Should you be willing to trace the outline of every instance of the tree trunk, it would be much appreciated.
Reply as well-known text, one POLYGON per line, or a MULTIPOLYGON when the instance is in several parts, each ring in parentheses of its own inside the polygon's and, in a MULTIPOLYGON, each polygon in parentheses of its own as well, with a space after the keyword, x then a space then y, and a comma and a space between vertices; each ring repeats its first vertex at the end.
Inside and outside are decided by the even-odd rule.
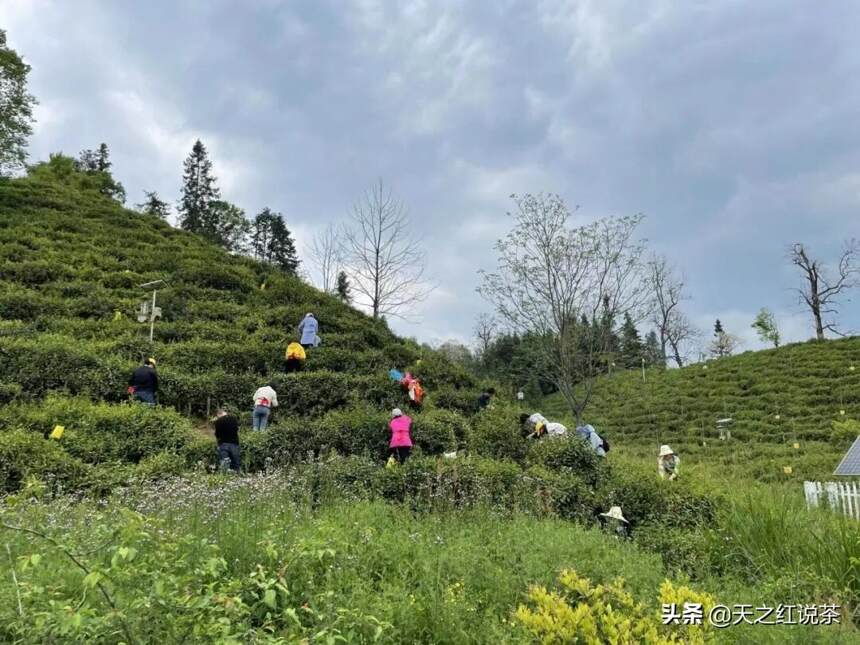
POLYGON ((815 320, 816 337, 819 342, 825 340, 824 331, 821 314, 821 305, 819 297, 817 276, 814 272, 809 275, 811 298, 810 306, 815 320))

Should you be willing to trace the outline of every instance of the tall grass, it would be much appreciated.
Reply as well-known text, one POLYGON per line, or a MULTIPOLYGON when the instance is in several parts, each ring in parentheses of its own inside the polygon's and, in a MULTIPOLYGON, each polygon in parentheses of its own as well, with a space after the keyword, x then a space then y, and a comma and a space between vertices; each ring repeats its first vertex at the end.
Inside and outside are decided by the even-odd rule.
POLYGON ((827 509, 807 509, 798 495, 782 489, 768 491, 760 490, 746 493, 731 500, 720 518, 720 532, 723 538, 726 557, 733 560, 732 568, 745 573, 751 581, 776 580, 778 592, 786 594, 806 594, 807 603, 810 597, 828 597, 847 599, 855 610, 860 602, 860 523, 827 509))

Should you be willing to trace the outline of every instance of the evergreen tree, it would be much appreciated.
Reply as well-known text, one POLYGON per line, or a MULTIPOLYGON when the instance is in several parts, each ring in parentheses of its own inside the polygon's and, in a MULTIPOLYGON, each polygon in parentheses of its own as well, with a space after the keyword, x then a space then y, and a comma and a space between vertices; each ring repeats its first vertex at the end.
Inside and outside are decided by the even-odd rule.
POLYGON ((106 143, 101 143, 96 151, 87 149, 81 151, 75 165, 77 170, 95 178, 99 185, 99 192, 121 203, 125 203, 126 197, 126 192, 123 185, 119 181, 115 180, 110 172, 111 164, 109 157, 109 149, 106 143))
POLYGON ((161 200, 156 191, 144 191, 145 197, 146 198, 144 202, 136 205, 136 209, 143 214, 153 215, 163 220, 167 220, 170 212, 170 208, 169 204, 161 200))
POLYGON ((646 360, 646 364, 650 366, 666 367, 666 357, 662 352, 659 339, 655 330, 651 330, 646 336, 644 344, 644 355, 646 360))
POLYGON ((251 251, 254 258, 263 262, 271 262, 271 256, 270 252, 273 224, 275 217, 269 208, 264 208, 261 212, 257 214, 251 224, 251 251))
POLYGON ((108 172, 112 164, 109 159, 109 150, 106 143, 101 143, 96 154, 96 170, 103 172, 108 172))
POLYGON ((212 237, 215 229, 210 211, 212 203, 220 199, 220 191, 216 185, 216 179, 212 174, 212 164, 208 157, 208 153, 203 143, 198 139, 193 146, 192 150, 184 163, 184 167, 182 193, 178 209, 180 216, 180 225, 184 230, 212 237))
POLYGON ((336 294, 343 302, 348 304, 351 303, 352 297, 350 291, 350 285, 347 274, 342 270, 337 274, 336 289, 336 294))
POLYGON ((620 357, 624 367, 628 369, 639 367, 644 356, 643 349, 643 345, 637 328, 629 314, 625 313, 623 322, 621 327, 620 342, 620 357))
POLYGON ((6 174, 23 166, 27 156, 26 150, 27 140, 32 132, 33 110, 37 100, 27 92, 27 77, 31 69, 16 52, 7 46, 6 30, 0 29, 0 175, 6 174))
POLYGON ((714 334, 715 336, 719 336, 720 334, 724 333, 724 330, 720 320, 718 319, 717 319, 714 326, 714 334))
POLYGON ((255 218, 251 226, 251 244, 253 256, 259 260, 277 266, 287 273, 295 275, 300 262, 295 248, 295 244, 281 214, 273 212, 268 208, 264 208, 255 218))

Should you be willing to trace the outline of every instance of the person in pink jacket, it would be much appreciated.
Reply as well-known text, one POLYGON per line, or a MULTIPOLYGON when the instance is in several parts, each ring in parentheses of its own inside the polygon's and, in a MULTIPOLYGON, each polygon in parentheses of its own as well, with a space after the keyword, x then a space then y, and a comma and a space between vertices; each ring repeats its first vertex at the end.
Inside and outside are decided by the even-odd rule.
POLYGON ((412 447, 411 430, 412 419, 408 416, 404 415, 399 408, 395 408, 391 414, 392 418, 389 424, 391 432, 391 438, 389 446, 389 450, 397 462, 402 464, 409 456, 412 447))

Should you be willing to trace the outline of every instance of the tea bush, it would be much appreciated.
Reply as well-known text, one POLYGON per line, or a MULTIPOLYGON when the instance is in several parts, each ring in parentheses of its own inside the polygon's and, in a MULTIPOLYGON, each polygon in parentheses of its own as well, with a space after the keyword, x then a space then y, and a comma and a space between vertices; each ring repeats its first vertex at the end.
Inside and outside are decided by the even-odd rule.
POLYGON ((421 449, 424 454, 431 455, 437 455, 457 449, 458 441, 458 436, 463 437, 467 426, 466 420, 456 413, 444 410, 429 410, 413 417, 412 435, 414 444, 421 449))
POLYGON ((572 433, 566 435, 559 437, 548 437, 538 440, 531 440, 527 457, 527 463, 542 465, 550 469, 574 473, 590 486, 598 486, 608 473, 604 458, 597 455, 589 443, 572 433))
POLYGON ((529 446, 521 430, 519 419, 519 412, 515 408, 497 405, 489 407, 475 416, 472 421, 472 428, 468 435, 468 448, 471 452, 500 459, 510 459, 519 463, 524 462, 529 446))
POLYGON ((18 428, 31 431, 40 437, 45 436, 57 425, 63 425, 66 430, 59 443, 69 454, 89 463, 115 460, 137 462, 145 457, 166 451, 179 453, 192 438, 192 431, 189 422, 175 411, 167 408, 153 408, 138 404, 113 405, 102 403, 94 403, 86 399, 51 396, 39 403, 13 404, 0 409, 0 428, 18 428))
POLYGON ((0 486, 4 492, 13 492, 19 489, 28 477, 33 477, 65 490, 75 490, 84 487, 92 469, 67 453, 54 442, 50 442, 33 433, 22 430, 5 430, 2 435, 3 439, 0 443, 0 486))

